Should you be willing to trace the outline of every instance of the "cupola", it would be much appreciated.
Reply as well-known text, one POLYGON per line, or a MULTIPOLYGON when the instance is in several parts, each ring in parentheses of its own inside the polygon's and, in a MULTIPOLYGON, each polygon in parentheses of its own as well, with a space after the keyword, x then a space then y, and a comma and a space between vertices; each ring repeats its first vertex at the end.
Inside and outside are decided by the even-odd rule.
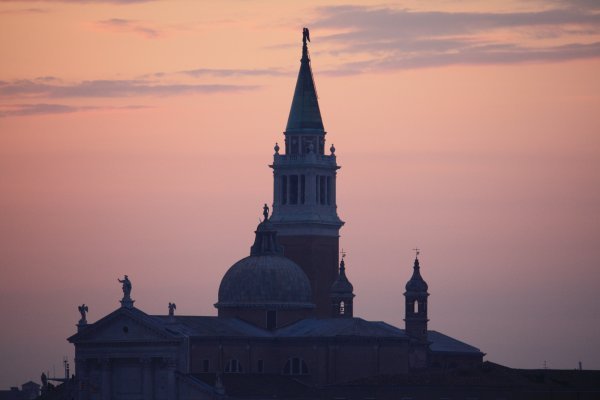
POLYGON ((250 256, 244 258, 234 264, 225 274, 220 285, 218 295, 218 301, 215 305, 219 316, 236 317, 266 328, 271 329, 304 317, 314 308, 310 283, 306 275, 298 265, 289 259, 283 256, 282 248, 277 242, 277 233, 269 220, 265 218, 258 226, 255 232, 256 236, 250 251, 250 256))

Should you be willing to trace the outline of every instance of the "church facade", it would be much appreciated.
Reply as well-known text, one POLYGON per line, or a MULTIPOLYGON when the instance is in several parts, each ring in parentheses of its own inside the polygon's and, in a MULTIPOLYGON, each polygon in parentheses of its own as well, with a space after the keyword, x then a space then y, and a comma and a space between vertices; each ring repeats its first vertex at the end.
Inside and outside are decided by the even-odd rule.
POLYGON ((77 333, 68 339, 75 347, 77 393, 78 399, 206 399, 243 396, 262 391, 264 397, 273 396, 269 389, 294 393, 381 376, 407 375, 416 371, 470 367, 480 365, 484 354, 476 348, 435 331, 428 330, 428 285, 422 277, 417 253, 405 294, 405 328, 401 329, 381 321, 370 321, 354 316, 354 289, 347 275, 344 257, 339 258, 340 230, 344 223, 337 214, 336 177, 339 168, 333 144, 328 150, 308 50, 308 30, 304 31, 301 63, 282 148, 276 143, 272 167, 274 180, 272 214, 266 205, 248 256, 235 263, 225 274, 220 285, 216 304, 217 316, 179 316, 171 303, 168 315, 150 315, 135 306, 131 294, 131 283, 126 275, 122 281, 124 294, 120 308, 94 323, 87 323, 85 305, 80 307, 81 316, 77 333))

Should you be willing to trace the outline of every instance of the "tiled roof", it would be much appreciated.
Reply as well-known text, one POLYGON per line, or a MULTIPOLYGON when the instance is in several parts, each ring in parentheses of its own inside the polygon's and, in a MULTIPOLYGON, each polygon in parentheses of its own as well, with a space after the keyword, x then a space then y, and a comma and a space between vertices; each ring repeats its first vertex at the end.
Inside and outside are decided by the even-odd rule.
POLYGON ((436 331, 429 330, 428 333, 428 339, 431 343, 430 347, 431 351, 436 352, 468 353, 470 354, 481 353, 479 349, 465 343, 443 334, 436 331))
POLYGON ((174 320, 167 316, 152 316, 157 320, 168 330, 175 331, 187 336, 202 337, 213 337, 217 336, 228 337, 268 337, 272 336, 270 332, 259 328, 236 318, 228 318, 212 316, 175 316, 174 320))
POLYGON ((331 337, 346 336, 406 338, 404 331, 383 322, 372 322, 364 320, 360 318, 341 318, 319 319, 310 318, 301 320, 293 324, 278 330, 274 333, 278 337, 331 337))

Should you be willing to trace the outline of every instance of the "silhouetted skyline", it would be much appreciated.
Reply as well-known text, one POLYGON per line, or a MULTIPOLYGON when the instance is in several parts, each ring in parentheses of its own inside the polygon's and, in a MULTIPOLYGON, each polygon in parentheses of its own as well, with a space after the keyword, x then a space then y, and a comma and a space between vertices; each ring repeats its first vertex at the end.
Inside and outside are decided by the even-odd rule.
POLYGON ((90 322, 117 308, 121 292, 115 279, 126 274, 135 282, 136 303, 149 312, 167 314, 169 302, 176 302, 178 314, 214 315, 218 283, 231 263, 246 254, 263 203, 271 204, 270 153, 285 128, 297 65, 298 31, 308 25, 324 125, 339 152, 338 205, 346 223, 340 241, 352 266, 352 282, 358 290, 355 314, 403 325, 403 286, 411 272, 414 247, 419 246, 429 286, 436 288, 429 300, 430 326, 470 342, 485 351, 488 359, 514 367, 578 368, 600 368, 599 273, 600 138, 600 88, 599 9, 587 2, 546 1, 528 2, 409 2, 387 6, 361 2, 304 2, 293 5, 270 1, 216 5, 148 1, 130 2, 4 1, 0 3, 3 61, 0 66, 0 251, 0 311, 2 315, 0 382, 2 388, 38 379, 42 371, 61 370, 63 355, 73 356, 65 338, 75 332, 81 303, 88 305, 90 322))

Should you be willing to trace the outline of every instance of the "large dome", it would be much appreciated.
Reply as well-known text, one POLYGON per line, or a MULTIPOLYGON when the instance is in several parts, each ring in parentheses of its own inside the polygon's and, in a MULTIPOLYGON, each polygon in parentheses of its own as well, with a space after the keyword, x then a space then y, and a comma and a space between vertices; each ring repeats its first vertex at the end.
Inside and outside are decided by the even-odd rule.
POLYGON ((312 297, 310 283, 305 273, 296 263, 285 257, 275 254, 263 254, 259 255, 252 255, 237 262, 227 271, 222 280, 219 288, 217 308, 275 308, 282 309, 313 308, 312 297))

